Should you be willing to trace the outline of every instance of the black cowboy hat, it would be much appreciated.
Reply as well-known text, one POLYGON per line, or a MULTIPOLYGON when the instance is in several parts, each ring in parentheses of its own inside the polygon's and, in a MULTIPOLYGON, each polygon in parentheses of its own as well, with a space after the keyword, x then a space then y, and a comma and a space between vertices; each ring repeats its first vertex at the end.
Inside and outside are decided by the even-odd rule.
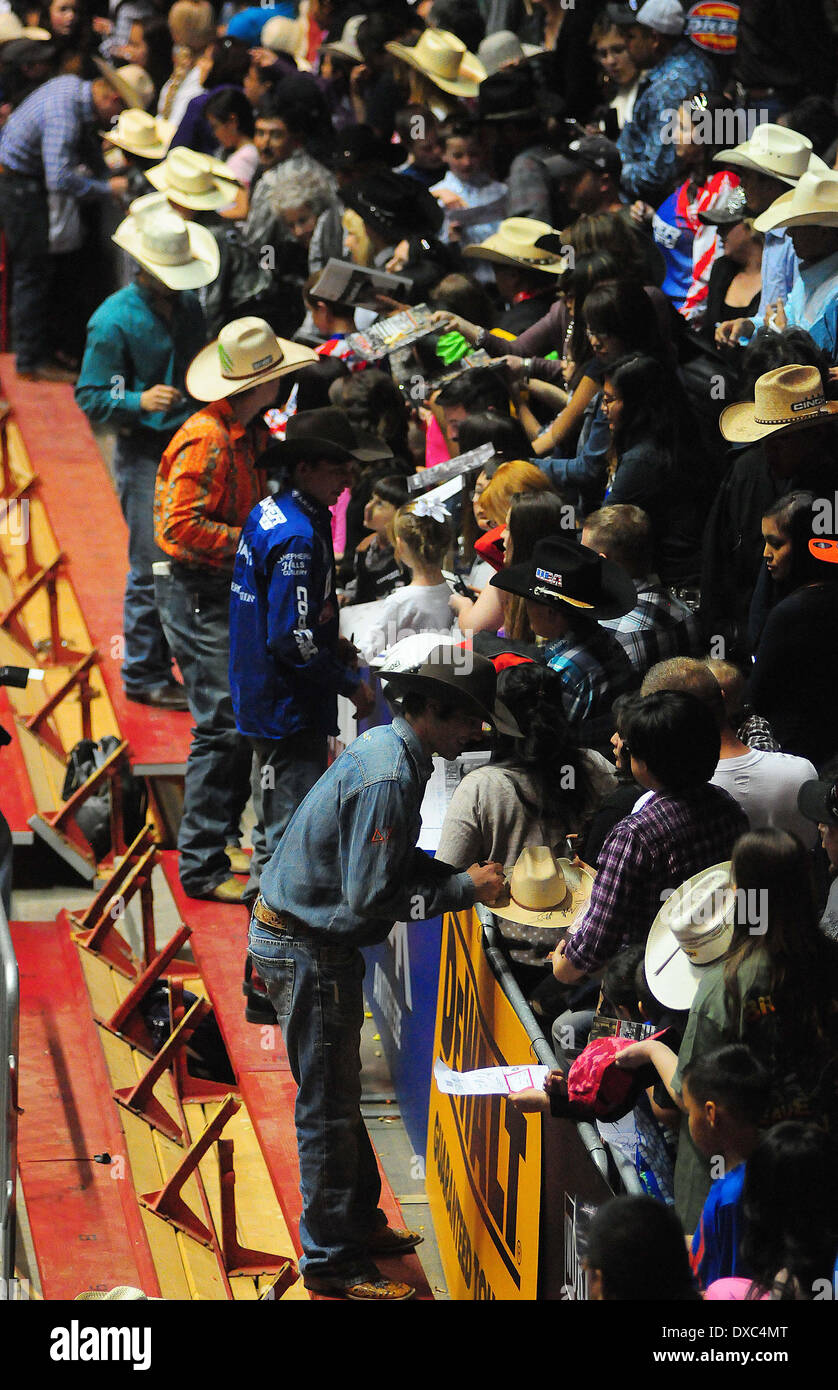
POLYGON ((301 412, 294 415, 288 420, 284 442, 274 444, 261 455, 257 466, 269 470, 291 466, 298 461, 326 458, 344 461, 352 458, 362 464, 392 459, 392 452, 384 441, 376 436, 357 430, 346 413, 339 408, 330 406, 301 412))
POLYGON ((360 164, 377 163, 392 167, 403 162, 405 155, 404 147, 382 139, 369 125, 363 124, 347 126, 340 132, 334 149, 329 156, 328 161, 330 168, 339 171, 348 170, 360 164))
POLYGON ((432 648, 425 660, 413 668, 391 673, 381 671, 380 678, 386 685, 384 692, 387 699, 398 698, 408 693, 416 693, 448 703, 453 703, 478 716, 495 727, 498 732, 513 737, 522 737, 521 731, 510 711, 496 696, 497 674, 491 661, 474 653, 453 648, 449 643, 432 648))
POLYGON ((433 197, 414 180, 406 178, 388 170, 380 170, 358 179, 343 191, 343 201, 367 223, 391 242, 399 241, 411 235, 434 237, 441 228, 444 216, 443 210, 433 197))
POLYGON ((629 575, 621 566, 574 540, 556 536, 536 542, 529 562, 505 568, 491 578, 491 584, 495 587, 556 609, 567 609, 569 614, 594 620, 619 618, 629 612, 637 603, 635 586, 629 575))

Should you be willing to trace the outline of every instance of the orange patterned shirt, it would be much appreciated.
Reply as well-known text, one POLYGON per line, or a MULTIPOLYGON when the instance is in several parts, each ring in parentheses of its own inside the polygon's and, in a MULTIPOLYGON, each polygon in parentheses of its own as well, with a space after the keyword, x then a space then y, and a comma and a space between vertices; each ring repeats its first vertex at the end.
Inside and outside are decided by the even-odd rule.
POLYGON ((154 527, 156 543, 165 554, 183 564, 232 572, 240 531, 247 517, 266 492, 265 475, 255 467, 255 453, 252 433, 239 423, 228 400, 221 400, 204 406, 178 429, 163 454, 156 478, 154 501, 154 527))

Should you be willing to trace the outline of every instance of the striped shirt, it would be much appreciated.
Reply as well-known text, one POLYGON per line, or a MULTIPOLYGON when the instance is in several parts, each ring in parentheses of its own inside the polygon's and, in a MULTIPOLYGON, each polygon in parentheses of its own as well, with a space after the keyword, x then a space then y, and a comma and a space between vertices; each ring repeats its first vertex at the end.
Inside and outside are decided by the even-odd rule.
POLYGON ((565 715, 583 744, 596 749, 607 748, 613 730, 612 705, 616 698, 637 688, 638 678, 626 653, 615 637, 602 626, 593 623, 590 629, 568 632, 566 637, 548 644, 543 651, 546 663, 561 676, 563 684, 562 698, 565 715))
POLYGON ((641 807, 617 823, 606 839, 597 861, 597 872, 589 904, 580 925, 565 947, 565 956, 572 965, 587 974, 594 973, 626 946, 644 943, 667 890, 675 888, 701 870, 729 859, 736 839, 750 827, 746 814, 727 792, 706 783, 678 794, 654 793, 641 807))
POLYGON ((80 199, 91 194, 108 195, 110 190, 107 180, 94 178, 80 167, 90 153, 89 142, 85 142, 86 128, 94 128, 99 120, 92 98, 92 83, 70 75, 53 78, 35 89, 10 116, 0 135, 0 162, 9 172, 31 178, 43 184, 48 191, 65 193, 80 199))
POLYGON ((254 467, 254 446, 247 431, 236 418, 229 400, 222 400, 206 405, 189 418, 173 437, 162 456, 155 487, 154 522, 156 543, 168 556, 182 564, 232 574, 240 532, 249 515, 266 491, 264 475, 254 467))
POLYGON ((637 603, 629 613, 616 620, 602 620, 601 626, 611 631, 625 651, 635 670, 642 676, 657 663, 678 656, 699 657, 702 653, 703 647, 697 618, 691 609, 661 583, 656 574, 636 581, 637 603))

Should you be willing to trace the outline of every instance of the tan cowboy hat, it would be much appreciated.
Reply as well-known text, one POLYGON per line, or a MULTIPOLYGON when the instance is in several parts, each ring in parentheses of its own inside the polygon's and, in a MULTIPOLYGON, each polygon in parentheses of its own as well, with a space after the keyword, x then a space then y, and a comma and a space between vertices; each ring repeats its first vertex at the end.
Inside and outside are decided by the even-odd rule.
POLYGON ((820 174, 811 170, 804 173, 791 191, 778 197, 765 212, 754 220, 756 230, 763 233, 782 226, 790 227, 812 225, 831 227, 838 227, 838 173, 820 174))
POLYGON ((263 318, 245 317, 224 325, 217 338, 193 358, 186 374, 186 389, 194 399, 208 402, 222 399, 249 389, 319 360, 314 352, 293 342, 278 338, 263 318))
POLYGON ((138 156, 150 159, 164 159, 175 132, 175 124, 141 110, 130 108, 121 112, 115 125, 110 131, 99 131, 100 135, 111 144, 138 156))
POLYGON ((811 141, 800 133, 772 123, 763 123, 756 127, 749 139, 732 148, 714 154, 714 162, 727 166, 749 169, 774 178, 793 187, 808 170, 824 174, 830 172, 828 166, 814 153, 811 141))
POLYGON ((187 148, 179 146, 169 152, 164 162, 146 171, 146 176, 153 187, 164 193, 174 202, 190 209, 200 211, 213 211, 233 203, 239 184, 229 175, 224 179, 218 172, 221 162, 187 148))
POLYGON ((705 968, 726 954, 733 936, 736 898, 730 880, 730 861, 706 868, 680 885, 666 900, 654 920, 647 939, 644 964, 648 986, 655 998, 669 1008, 681 1011, 689 1009, 704 975, 705 968))
POLYGON ((116 69, 98 57, 94 57, 94 61, 101 75, 121 98, 127 108, 147 110, 153 101, 155 90, 153 81, 147 72, 139 66, 131 64, 116 69))
POLYGON ((492 904, 491 912, 502 921, 501 931, 504 937, 545 949, 553 949, 560 936, 574 931, 579 913, 590 897, 594 879, 593 871, 583 864, 572 864, 568 858, 557 858, 548 846, 536 846, 523 849, 507 880, 508 898, 506 902, 492 904))
POLYGON ((481 243, 466 247, 463 254, 470 258, 502 265, 512 265, 561 276, 568 268, 568 260, 543 249, 536 244, 539 238, 549 235, 560 235, 549 224, 533 219, 517 217, 504 220, 500 225, 497 232, 481 243))
POLYGON ((312 66, 306 57, 306 31, 302 20, 281 16, 275 16, 267 21, 261 31, 260 40, 261 46, 276 52, 286 53, 292 56, 300 69, 311 71, 312 66))
POLYGON ((426 29, 413 47, 394 41, 385 44, 387 51, 419 71, 444 92, 457 97, 477 98, 479 85, 487 76, 485 69, 479 61, 453 33, 439 29, 426 29))
POLYGON ((112 240, 130 255, 147 271, 173 290, 194 290, 212 283, 218 275, 220 263, 219 247, 211 231, 194 222, 187 222, 167 206, 139 217, 130 214, 113 233, 112 240))
POLYGON ((820 373, 816 367, 789 365, 771 370, 758 378, 755 387, 755 401, 730 405, 721 413, 719 424, 724 439, 736 443, 755 442, 778 431, 818 423, 835 416, 838 411, 838 402, 826 401, 820 373))

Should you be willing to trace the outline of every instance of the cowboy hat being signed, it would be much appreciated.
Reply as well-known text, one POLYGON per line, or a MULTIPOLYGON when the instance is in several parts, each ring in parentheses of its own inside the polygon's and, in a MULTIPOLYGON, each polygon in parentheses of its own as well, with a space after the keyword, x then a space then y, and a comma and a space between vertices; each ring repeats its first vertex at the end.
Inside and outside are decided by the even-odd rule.
POLYGON ((503 921, 501 930, 504 937, 547 950, 554 948, 560 936, 574 930, 580 914, 590 897, 594 879, 593 871, 581 863, 573 864, 568 858, 558 858, 548 846, 531 846, 523 849, 507 879, 507 900, 492 905, 491 912, 503 921))

